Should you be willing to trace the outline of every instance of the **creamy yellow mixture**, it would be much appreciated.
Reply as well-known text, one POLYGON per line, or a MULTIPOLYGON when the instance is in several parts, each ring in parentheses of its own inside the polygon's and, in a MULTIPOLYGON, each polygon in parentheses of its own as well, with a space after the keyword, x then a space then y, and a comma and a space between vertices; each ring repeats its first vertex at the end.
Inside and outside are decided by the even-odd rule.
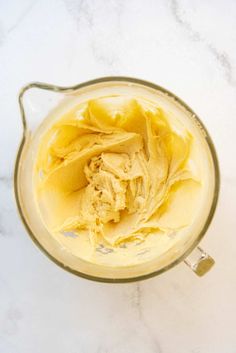
POLYGON ((63 245, 78 255, 92 261, 96 250, 106 254, 120 250, 123 257, 130 244, 142 244, 146 242, 158 244, 158 236, 164 241, 170 241, 170 237, 192 224, 201 193, 201 181, 193 174, 194 160, 189 161, 194 138, 183 126, 181 133, 174 129, 169 120, 168 115, 162 108, 134 98, 123 98, 118 96, 101 98, 80 104, 64 115, 42 136, 35 166, 35 185, 36 199, 43 219, 51 234, 58 238, 63 245))

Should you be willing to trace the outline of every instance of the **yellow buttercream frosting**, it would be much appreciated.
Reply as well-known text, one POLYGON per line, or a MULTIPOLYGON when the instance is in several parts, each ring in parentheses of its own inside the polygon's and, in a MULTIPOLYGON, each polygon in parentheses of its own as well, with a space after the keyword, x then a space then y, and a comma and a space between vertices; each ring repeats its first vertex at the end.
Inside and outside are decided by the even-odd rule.
MULTIPOLYGON (((41 138, 35 165, 35 192, 41 215, 51 234, 59 239, 64 247, 82 257, 94 262, 96 250, 106 253, 117 252, 124 256, 124 249, 131 245, 148 243, 150 248, 152 241, 158 245, 158 236, 164 242, 170 241, 170 236, 190 225, 194 219, 201 189, 201 181, 193 173, 194 160, 190 158, 192 146, 194 140, 190 132, 182 126, 181 132, 172 126, 167 113, 159 106, 142 102, 137 98, 126 98, 118 96, 94 99, 80 104, 59 118, 41 138)), ((125 256, 130 256, 127 249, 125 256)))

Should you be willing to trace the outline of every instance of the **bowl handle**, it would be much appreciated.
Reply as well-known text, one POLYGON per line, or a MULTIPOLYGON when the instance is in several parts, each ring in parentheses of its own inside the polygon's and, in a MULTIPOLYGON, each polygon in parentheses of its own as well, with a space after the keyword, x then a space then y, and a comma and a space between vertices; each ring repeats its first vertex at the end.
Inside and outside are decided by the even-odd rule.
POLYGON ((26 118, 26 115, 24 103, 23 104, 25 93, 32 89, 37 88, 35 89, 50 91, 56 93, 72 93, 75 89, 77 87, 63 87, 45 83, 39 82, 33 82, 26 85, 21 89, 19 93, 18 100, 20 108, 21 117, 24 131, 25 135, 28 128, 28 122, 26 118))

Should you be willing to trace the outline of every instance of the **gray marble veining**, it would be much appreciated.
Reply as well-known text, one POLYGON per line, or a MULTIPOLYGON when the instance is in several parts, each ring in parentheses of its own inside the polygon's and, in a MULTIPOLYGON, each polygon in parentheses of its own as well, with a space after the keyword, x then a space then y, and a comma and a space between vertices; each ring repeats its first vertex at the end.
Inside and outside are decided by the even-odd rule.
POLYGON ((234 162, 236 119, 235 81, 236 73, 236 30, 235 26, 236 2, 229 0, 224 2, 172 0, 89 1, 85 0, 20 1, 0 2, 0 118, 1 123, 0 156, 0 352, 9 353, 85 353, 209 353, 234 352, 236 345, 235 331, 236 291, 235 260, 236 247, 235 234, 236 166, 234 162), (203 241, 203 245, 216 260, 216 266, 204 278, 198 279, 183 264, 162 275, 144 282, 116 285, 89 282, 67 273, 48 260, 35 246, 26 232, 17 214, 12 181, 14 161, 22 132, 17 97, 20 88, 28 82, 37 80, 65 85, 74 84, 101 76, 118 74, 143 78, 168 88, 185 100, 202 118, 213 138, 219 155, 222 177, 222 185, 219 205, 212 225, 203 241))
POLYGON ((213 56, 218 63, 219 66, 222 70, 224 74, 225 79, 227 83, 233 86, 236 86, 236 81, 233 75, 232 65, 231 64, 230 59, 228 54, 213 46, 213 44, 208 41, 207 38, 204 38, 199 31, 196 30, 186 18, 185 20, 183 13, 183 9, 180 4, 179 0, 171 0, 170 5, 171 11, 173 16, 175 20, 186 32, 190 36, 191 40, 202 43, 206 48, 213 56))

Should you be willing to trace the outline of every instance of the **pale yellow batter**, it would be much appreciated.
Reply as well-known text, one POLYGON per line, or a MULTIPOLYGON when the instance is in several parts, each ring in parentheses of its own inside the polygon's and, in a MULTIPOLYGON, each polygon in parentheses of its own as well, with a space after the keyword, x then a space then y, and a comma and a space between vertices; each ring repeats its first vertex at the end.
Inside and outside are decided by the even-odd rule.
POLYGON ((48 229, 61 243, 66 250, 95 263, 99 254, 117 254, 110 261, 128 264, 135 264, 134 253, 135 245, 140 245, 144 255, 146 249, 154 246, 158 249, 159 238, 164 245, 177 233, 192 224, 199 203, 201 192, 201 181, 194 171, 194 160, 190 158, 194 139, 189 131, 182 126, 180 131, 172 126, 166 113, 162 108, 134 98, 112 97, 104 97, 80 104, 60 118, 42 137, 35 166, 35 185, 36 199, 43 219, 48 229))

